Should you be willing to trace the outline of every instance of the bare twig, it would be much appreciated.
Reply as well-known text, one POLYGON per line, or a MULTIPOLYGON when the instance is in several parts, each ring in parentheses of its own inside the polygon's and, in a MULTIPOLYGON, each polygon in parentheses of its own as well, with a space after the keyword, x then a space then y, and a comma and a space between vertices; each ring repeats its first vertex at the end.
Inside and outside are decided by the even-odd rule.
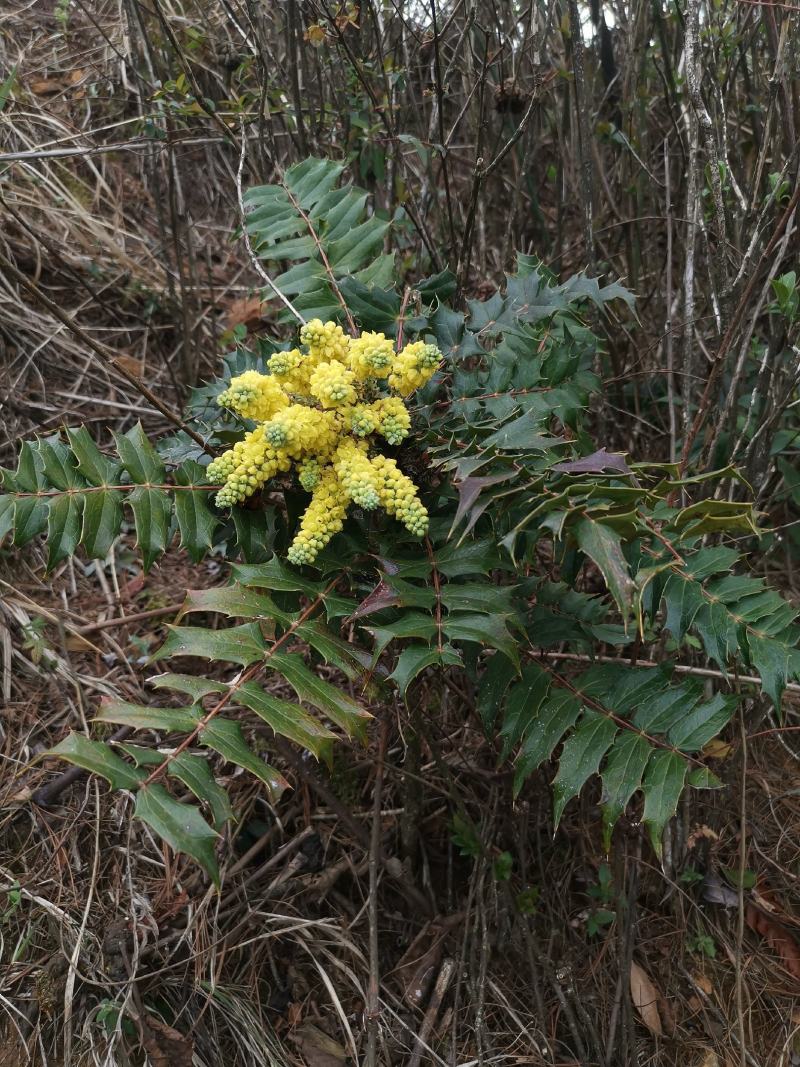
POLYGON ((214 454, 200 435, 165 404, 133 373, 122 363, 117 360, 115 353, 97 342, 77 324, 71 317, 52 301, 13 264, 0 252, 0 266, 4 270, 31 295, 35 301, 43 306, 88 347, 97 359, 107 368, 129 382, 148 402, 174 425, 183 431, 209 455, 214 454))

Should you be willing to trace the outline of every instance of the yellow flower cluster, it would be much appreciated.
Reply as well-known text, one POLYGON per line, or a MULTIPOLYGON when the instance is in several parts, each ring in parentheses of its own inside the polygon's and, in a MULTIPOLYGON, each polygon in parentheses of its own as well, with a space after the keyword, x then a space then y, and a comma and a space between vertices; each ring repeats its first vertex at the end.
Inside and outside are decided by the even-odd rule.
POLYGON ((414 536, 425 535, 429 518, 412 481, 400 471, 395 461, 376 450, 372 435, 378 435, 391 445, 398 445, 410 432, 410 415, 403 400, 432 377, 441 361, 441 352, 433 345, 415 341, 396 353, 393 342, 381 333, 366 332, 350 339, 337 324, 314 319, 300 330, 301 348, 274 353, 267 361, 267 374, 249 370, 233 379, 217 402, 259 425, 208 466, 208 480, 224 482, 215 500, 220 507, 242 502, 279 473, 296 469, 299 484, 312 495, 288 555, 293 564, 310 563, 342 525, 350 503, 369 511, 380 507, 403 523, 414 536))

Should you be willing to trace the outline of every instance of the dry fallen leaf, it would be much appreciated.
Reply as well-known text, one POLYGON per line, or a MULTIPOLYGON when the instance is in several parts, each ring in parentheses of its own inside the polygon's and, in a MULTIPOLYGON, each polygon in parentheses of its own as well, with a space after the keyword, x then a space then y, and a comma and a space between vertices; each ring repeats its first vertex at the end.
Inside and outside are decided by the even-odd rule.
POLYGON ((192 1067, 193 1057, 193 1040, 153 1016, 146 1016, 144 1023, 143 1045, 154 1067, 192 1067))
POLYGON ((29 83, 31 91, 36 95, 44 96, 59 93, 71 86, 75 86, 83 80, 85 73, 82 68, 77 68, 59 77, 33 80, 29 83))
POLYGON ((701 755, 716 759, 726 759, 730 754, 733 748, 732 744, 726 742, 719 738, 714 738, 703 747, 701 755))
POLYGON ((704 1054, 697 1067, 720 1067, 720 1062, 718 1057, 714 1051, 710 1049, 704 1051, 704 1054))
POLYGON ((287 1021, 290 1027, 294 1027, 298 1026, 302 1018, 302 1005, 298 1003, 293 1002, 288 1005, 287 1012, 287 1021))
POLYGON ((250 329, 258 327, 263 319, 264 304, 259 296, 235 299, 229 304, 225 318, 226 329, 232 329, 240 325, 244 325, 250 329))
POLYGON ((630 985, 632 1001, 643 1023, 651 1033, 657 1036, 663 1036, 663 1028, 658 1009, 659 994, 645 970, 636 963, 632 961, 630 976, 630 985))
POLYGON ((130 373, 140 377, 144 374, 144 363, 140 358, 122 353, 114 357, 114 363, 122 367, 130 373))
POLYGON ((759 906, 751 902, 746 905, 745 918, 749 927, 761 936, 780 959, 785 969, 796 979, 800 980, 800 946, 783 922, 772 915, 782 915, 782 910, 778 901, 769 890, 761 888, 753 895, 759 906), (766 914, 767 910, 774 914, 766 914))
POLYGON ((305 1023, 294 1032, 292 1038, 298 1045, 300 1054, 307 1067, 341 1067, 347 1058, 345 1050, 342 1045, 318 1027, 310 1023, 305 1023))
POLYGON ((326 32, 322 26, 318 24, 310 24, 304 35, 305 40, 315 47, 320 47, 327 37, 326 32))

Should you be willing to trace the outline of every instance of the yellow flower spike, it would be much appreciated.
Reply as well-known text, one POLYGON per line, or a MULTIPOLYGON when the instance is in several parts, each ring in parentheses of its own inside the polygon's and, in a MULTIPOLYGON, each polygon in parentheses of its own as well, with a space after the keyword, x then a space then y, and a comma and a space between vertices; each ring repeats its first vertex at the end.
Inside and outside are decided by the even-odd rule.
POLYGON ((309 492, 313 491, 319 483, 322 470, 322 463, 318 457, 309 457, 298 464, 298 479, 302 488, 309 492))
POLYGON ((378 477, 367 455, 367 446, 361 442, 357 443, 350 439, 345 439, 338 447, 333 458, 333 466, 340 482, 354 503, 366 510, 374 510, 380 503, 378 477))
POLYGON ((390 444, 397 445, 409 435, 411 423, 411 418, 404 402, 400 397, 391 396, 377 401, 370 408, 376 419, 378 431, 390 444))
POLYGON ((272 376, 264 375, 257 371, 251 370, 233 378, 228 387, 217 399, 218 404, 232 409, 244 417, 258 421, 264 421, 270 418, 279 410, 289 404, 289 398, 278 380, 272 376))
POLYGON ((289 562, 300 565, 313 562, 319 552, 342 527, 349 500, 349 498, 332 467, 325 467, 312 494, 312 498, 302 518, 300 528, 287 554, 289 562))
POLYGON ((280 472, 294 470, 301 486, 313 494, 287 558, 295 564, 310 563, 342 526, 350 502, 370 511, 380 505, 417 537, 426 534, 429 518, 412 481, 401 472, 396 462, 381 454, 370 455, 378 434, 394 446, 409 435, 411 419, 403 398, 432 378, 442 357, 437 347, 417 341, 395 354, 392 341, 383 334, 367 332, 350 340, 338 324, 316 319, 301 328, 301 343, 308 348, 276 352, 267 360, 268 375, 251 370, 233 379, 218 401, 261 424, 208 466, 208 480, 224 482, 215 500, 220 507, 239 504, 280 472))
POLYGON ((349 358, 350 367, 359 381, 364 381, 370 378, 385 379, 390 372, 395 355, 393 342, 382 333, 365 332, 360 337, 350 341, 349 358))
POLYGON ((271 373, 280 383, 286 393, 304 396, 308 394, 310 377, 314 365, 307 355, 298 349, 274 353, 267 361, 267 365, 271 373))
POLYGON ((407 396, 412 392, 426 383, 434 374, 442 358, 441 353, 436 346, 419 341, 407 345, 394 359, 388 381, 390 387, 403 396, 407 396))
POLYGON ((239 454, 233 447, 210 462, 206 470, 206 477, 208 482, 212 483, 224 481, 236 469, 240 461, 239 454))
MULTIPOLYGON (((284 452, 271 446, 266 440, 263 425, 247 435, 231 452, 237 453, 238 464, 226 475, 224 487, 216 495, 216 506, 223 507, 238 503, 251 495, 279 472, 289 470, 290 460, 284 452)), ((226 458, 230 454, 226 453, 222 458, 226 458)))
POLYGON ((330 452, 336 445, 339 430, 334 412, 323 412, 302 404, 293 404, 279 411, 264 427, 266 439, 275 447, 284 449, 288 455, 297 458, 304 454, 313 453, 317 454, 330 452))
POLYGON ((320 319, 313 319, 304 325, 300 331, 300 339, 302 344, 306 346, 312 363, 335 360, 345 362, 349 353, 350 340, 339 325, 330 321, 323 324, 320 319))
POLYGON ((414 483, 400 471, 395 461, 380 454, 372 459, 371 464, 379 479, 379 491, 380 504, 390 515, 394 515, 413 535, 423 537, 428 531, 428 513, 418 496, 414 483))
POLYGON ((378 418, 374 409, 375 405, 358 404, 345 412, 346 420, 352 433, 357 437, 364 438, 375 432, 378 425, 378 418))
POLYGON ((354 374, 342 363, 335 360, 328 362, 320 362, 312 373, 310 381, 310 393, 326 409, 346 406, 356 404, 357 394, 354 385, 354 374))

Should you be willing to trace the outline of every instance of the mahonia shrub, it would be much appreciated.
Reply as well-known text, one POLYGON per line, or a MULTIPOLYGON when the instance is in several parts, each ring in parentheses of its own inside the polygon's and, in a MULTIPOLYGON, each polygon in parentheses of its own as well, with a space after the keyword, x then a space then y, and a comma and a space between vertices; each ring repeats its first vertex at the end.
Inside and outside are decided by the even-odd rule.
POLYGON ((220 378, 194 389, 185 414, 187 430, 153 443, 138 425, 114 437, 114 448, 99 448, 84 426, 22 445, 15 471, 1 471, 0 540, 10 533, 15 549, 44 537, 49 570, 78 551, 105 559, 119 535, 135 536, 146 570, 177 542, 197 562, 211 549, 231 562, 229 584, 191 591, 152 662, 209 660, 209 672, 157 674, 148 683, 180 697, 181 706, 109 700, 96 709, 97 720, 137 730, 143 743, 110 744, 77 731, 65 736, 50 753, 106 778, 114 789, 135 796, 135 813, 176 850, 190 854, 218 883, 221 831, 233 817, 219 763, 233 763, 258 779, 274 802, 288 784, 250 736, 258 722, 328 764, 335 740, 366 741, 369 701, 410 700, 424 689, 429 710, 450 673, 501 761, 512 760, 514 796, 540 766, 552 767, 553 821, 586 786, 593 788, 605 848, 623 811, 632 808, 657 852, 684 789, 719 787, 711 742, 738 712, 779 715, 786 686, 800 675, 797 610, 748 568, 747 554, 760 536, 752 505, 727 491, 748 486, 733 467, 684 476, 677 464, 625 457, 593 440, 592 398, 601 391, 603 313, 608 302, 634 304, 630 292, 579 274, 560 283, 534 256, 521 256, 499 292, 460 311, 448 305, 456 280, 447 269, 399 292, 393 256, 382 253, 389 223, 366 211, 367 194, 339 182, 344 165, 314 158, 290 169, 279 184, 249 190, 248 234, 301 325, 298 348, 263 339, 225 355, 220 378))
POLYGON ((266 360, 266 374, 252 368, 234 377, 216 400, 219 405, 258 425, 208 466, 208 480, 225 482, 215 498, 219 508, 240 504, 281 473, 294 472, 301 487, 312 495, 288 554, 288 560, 297 565, 312 563, 334 534, 341 530, 348 507, 353 504, 369 512, 379 507, 401 522, 412 535, 422 537, 428 529, 428 514, 411 479, 399 469, 396 461, 380 452, 380 440, 395 446, 408 436, 412 421, 404 399, 433 376, 443 357, 437 346, 417 340, 398 351, 383 332, 365 332, 351 339, 336 322, 313 319, 300 330, 301 348, 276 352, 266 360))

